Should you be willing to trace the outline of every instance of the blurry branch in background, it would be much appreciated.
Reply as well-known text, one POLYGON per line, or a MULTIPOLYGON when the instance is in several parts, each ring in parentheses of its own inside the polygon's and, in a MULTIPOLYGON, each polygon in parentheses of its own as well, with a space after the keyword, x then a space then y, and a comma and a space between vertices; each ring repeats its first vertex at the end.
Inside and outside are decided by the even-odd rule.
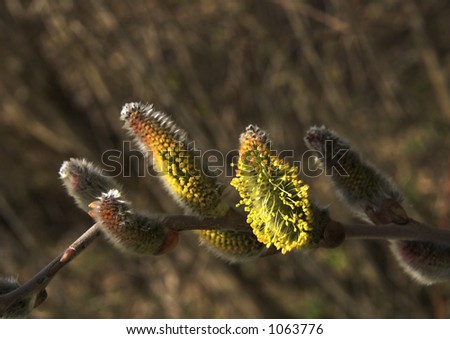
POLYGON ((101 169, 83 159, 71 159, 61 164, 60 177, 68 192, 79 206, 95 220, 95 224, 31 279, 21 285, 13 278, 0 278, 0 316, 7 318, 25 317, 46 299, 46 288, 54 276, 89 245, 100 233, 118 250, 136 255, 158 255, 166 253, 177 245, 179 232, 194 231, 198 233, 201 244, 223 259, 234 262, 310 248, 336 248, 347 239, 389 239, 394 256, 407 273, 424 285, 450 280, 450 231, 428 227, 408 217, 401 204, 402 197, 393 181, 372 165, 363 160, 350 144, 333 131, 323 127, 312 127, 306 132, 305 141, 341 198, 366 224, 345 224, 332 219, 327 209, 317 206, 309 198, 309 186, 297 177, 298 169, 278 157, 266 132, 251 124, 240 137, 239 157, 236 166, 236 175, 231 182, 241 197, 240 205, 244 206, 244 213, 238 211, 223 201, 223 187, 195 154, 186 133, 165 114, 154 110, 152 106, 132 102, 123 107, 121 117, 126 128, 152 161, 154 167, 167 190, 186 211, 186 215, 146 215, 135 211, 123 195, 121 186, 113 179, 102 175, 101 169))
POLYGON ((290 1, 281 0, 277 0, 278 3, 286 9, 284 10, 291 11, 296 9, 299 13, 325 25, 336 31, 344 33, 348 31, 349 27, 346 22, 336 17, 318 9, 308 4, 304 3, 294 3, 290 1))
POLYGON ((440 63, 439 58, 435 50, 431 44, 426 32, 424 20, 420 13, 420 10, 414 2, 409 2, 405 7, 407 13, 410 17, 409 23, 412 31, 414 32, 415 41, 421 52, 421 56, 429 77, 430 81, 433 86, 435 93, 437 102, 438 102, 441 109, 447 120, 450 121, 450 92, 446 76, 445 77, 446 72, 440 63))

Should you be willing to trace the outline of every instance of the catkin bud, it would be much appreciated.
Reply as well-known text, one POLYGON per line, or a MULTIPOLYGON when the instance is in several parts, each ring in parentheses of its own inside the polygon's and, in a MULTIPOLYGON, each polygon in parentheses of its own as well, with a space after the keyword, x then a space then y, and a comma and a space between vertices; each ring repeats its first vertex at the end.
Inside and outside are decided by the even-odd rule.
POLYGON ((429 242, 411 241, 392 241, 390 246, 393 253, 399 264, 404 270, 408 274, 420 283, 427 285, 447 281, 450 279, 450 247, 447 245, 429 242))
POLYGON ((368 210, 378 211, 382 205, 386 200, 390 200, 400 203, 402 199, 401 195, 390 178, 380 172, 372 165, 362 160, 357 152, 354 151, 347 142, 333 131, 323 127, 311 127, 307 132, 305 139, 306 144, 310 149, 315 151, 318 160, 321 164, 327 176, 334 186, 341 198, 352 207, 354 211, 362 218, 367 219, 366 214, 368 210))
MULTIPOLYGON (((32 310, 46 299, 47 295, 45 290, 27 296, 8 307, 7 311, 0 315, 3 318, 26 318, 32 310)), ((21 286, 16 278, 8 277, 0 277, 0 296, 7 294, 15 290, 21 286)))
MULTIPOLYGON (((222 200, 223 187, 201 162, 201 157, 197 156, 197 151, 188 140, 187 133, 181 129, 165 114, 154 110, 152 105, 147 105, 140 103, 129 103, 124 105, 121 114, 121 119, 125 122, 124 126, 134 138, 146 156, 151 156, 153 165, 172 197, 188 212, 206 216, 224 216, 229 207, 222 200)), ((239 258, 245 259, 257 256, 261 252, 254 249, 259 245, 252 233, 212 230, 210 231, 199 231, 200 243, 204 245, 214 253, 235 262, 239 258)))
POLYGON ((240 205, 244 205, 248 214, 247 221, 251 226, 258 240, 268 247, 273 245, 284 254, 292 250, 319 243, 322 238, 328 219, 327 211, 319 209, 311 204, 308 198, 308 186, 297 178, 298 169, 286 163, 277 157, 271 149, 270 141, 265 131, 260 129, 256 126, 250 125, 241 136, 239 158, 235 177, 230 184, 238 190, 241 197, 240 205))
POLYGON ((95 220, 96 222, 101 223, 101 229, 107 239, 116 247, 126 252, 141 255, 153 255, 165 253, 177 245, 178 238, 178 233, 164 225, 163 219, 156 216, 150 217, 134 213, 131 209, 129 203, 120 199, 120 192, 114 189, 106 193, 103 193, 100 198, 89 205, 91 209, 89 213, 95 220))
POLYGON ((16 278, 10 277, 1 277, 0 280, 0 295, 3 295, 8 293, 20 287, 20 283, 18 282, 16 278))
POLYGON ((75 159, 73 158, 63 163, 59 171, 60 177, 69 195, 73 197, 80 208, 85 211, 89 210, 88 205, 99 197, 103 193, 110 191, 112 189, 120 189, 120 185, 114 180, 101 174, 101 169, 84 159, 75 159))

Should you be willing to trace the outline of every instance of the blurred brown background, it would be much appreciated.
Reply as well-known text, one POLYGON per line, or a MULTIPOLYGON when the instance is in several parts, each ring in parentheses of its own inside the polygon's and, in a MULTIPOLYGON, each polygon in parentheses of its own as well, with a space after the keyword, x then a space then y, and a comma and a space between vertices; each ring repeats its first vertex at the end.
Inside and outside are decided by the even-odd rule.
MULTIPOLYGON (((305 149, 301 138, 309 125, 325 124, 349 139, 363 154, 395 179, 406 198, 408 210, 416 217, 437 226, 448 227, 450 215, 449 129, 450 125, 450 3, 446 1, 296 1, 290 0, 234 1, 33 1, 1 0, 0 9, 0 275, 18 275, 21 282, 29 278, 93 223, 67 196, 57 177, 61 162, 71 157, 85 157, 100 164, 103 151, 122 148, 122 140, 129 140, 118 119, 122 104, 131 101, 154 102, 157 108, 169 113, 188 131, 199 149, 217 149, 225 153, 238 146, 238 136, 250 122, 270 131, 276 149, 294 149, 298 160, 305 149)), ((425 318, 450 316, 450 284, 422 288, 400 271, 383 241, 348 241, 340 249, 280 255, 241 265, 227 265, 197 246, 196 236, 185 233, 178 248, 166 256, 137 258, 121 254, 100 239, 60 273, 48 288, 49 299, 31 314, 37 318, 314 318, 425 318)), ((137 209, 178 214, 180 210, 164 191, 156 178, 137 178, 137 162, 129 163, 125 154, 125 165, 132 168, 131 177, 119 177, 137 209)), ((307 179, 318 203, 329 206, 337 220, 352 220, 323 178, 307 179)), ((229 200, 236 203, 236 196, 229 188, 229 200)))

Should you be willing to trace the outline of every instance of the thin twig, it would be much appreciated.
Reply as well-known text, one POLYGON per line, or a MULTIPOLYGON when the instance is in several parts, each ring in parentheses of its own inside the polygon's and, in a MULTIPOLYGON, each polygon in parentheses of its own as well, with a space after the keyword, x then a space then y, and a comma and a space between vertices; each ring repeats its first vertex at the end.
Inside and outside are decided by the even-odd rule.
POLYGON ((447 230, 429 227, 412 219, 408 223, 403 225, 393 224, 378 225, 358 224, 342 224, 347 239, 351 238, 364 239, 377 239, 398 240, 421 241, 428 241, 450 246, 450 231, 447 230))
MULTIPOLYGON (((422 241, 427 241, 444 244, 450 246, 450 230, 436 228, 430 227, 410 218, 407 224, 400 225, 395 223, 374 225, 368 224, 348 224, 338 223, 342 226, 346 239, 370 239, 399 240, 422 241)), ((246 221, 246 216, 231 208, 227 215, 223 217, 202 217, 182 215, 169 215, 165 218, 165 222, 173 228, 179 231, 202 230, 227 230, 243 232, 252 232, 251 228, 246 221)))
POLYGON ((450 121, 450 93, 445 70, 445 66, 443 67, 440 62, 438 54, 430 41, 430 39, 427 35, 423 16, 417 5, 412 1, 410 2, 405 2, 405 11, 409 16, 410 20, 408 21, 412 31, 414 33, 413 37, 418 48, 421 53, 422 60, 431 83, 434 88, 437 101, 441 109, 442 115, 447 118, 447 122, 450 121))
POLYGON ((85 232, 62 253, 55 258, 32 278, 18 288, 6 294, 0 296, 0 316, 6 312, 9 308, 19 301, 24 299, 33 294, 37 294, 45 289, 56 274, 66 265, 89 245, 100 233, 99 224, 95 224, 85 232))

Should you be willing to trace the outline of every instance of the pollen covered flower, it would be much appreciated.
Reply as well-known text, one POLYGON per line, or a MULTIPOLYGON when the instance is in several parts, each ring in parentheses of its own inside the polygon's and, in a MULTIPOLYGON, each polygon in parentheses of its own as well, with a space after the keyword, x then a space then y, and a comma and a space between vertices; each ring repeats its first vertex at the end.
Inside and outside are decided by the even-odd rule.
POLYGON ((256 126, 250 125, 241 136, 239 158, 235 177, 230 184, 238 190, 241 197, 240 205, 245 205, 244 210, 248 212, 247 221, 251 226, 258 240, 268 247, 273 245, 284 254, 289 251, 313 244, 317 244, 321 238, 323 231, 323 223, 327 216, 327 212, 319 209, 311 204, 308 198, 308 186, 297 178, 298 169, 286 163, 277 157, 272 150, 267 134, 256 126))
POLYGON ((220 201, 223 188, 216 180, 214 176, 202 165, 200 157, 196 155, 196 151, 188 141, 186 133, 175 125, 173 121, 165 114, 154 110, 153 106, 140 103, 129 103, 124 105, 121 114, 121 119, 125 122, 125 126, 134 137, 144 152, 149 152, 151 156, 155 170, 159 172, 168 190, 183 207, 198 214, 211 215, 223 214, 226 210, 226 206, 220 201))
POLYGON ((170 250, 177 244, 178 238, 177 232, 165 226, 163 220, 158 219, 158 217, 149 217, 133 212, 129 203, 121 199, 120 191, 114 189, 104 193, 95 201, 88 205, 91 209, 88 214, 97 222, 101 224, 100 228, 107 239, 116 247, 126 252, 141 255, 147 255, 162 254, 170 250))

